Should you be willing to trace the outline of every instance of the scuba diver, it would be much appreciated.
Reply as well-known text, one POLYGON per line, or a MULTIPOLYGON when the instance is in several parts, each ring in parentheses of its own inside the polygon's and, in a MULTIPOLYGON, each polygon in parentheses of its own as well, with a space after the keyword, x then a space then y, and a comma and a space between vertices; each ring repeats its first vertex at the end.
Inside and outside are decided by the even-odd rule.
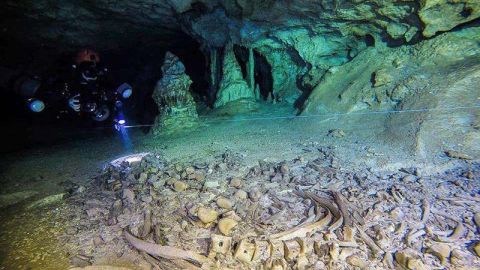
POLYGON ((97 122, 102 122, 110 118, 114 113, 114 124, 125 123, 122 111, 123 101, 129 98, 133 93, 132 88, 128 83, 122 83, 116 89, 107 68, 101 67, 99 54, 93 50, 89 49, 85 49, 78 52, 74 59, 74 63, 68 71, 58 72, 63 74, 56 74, 59 78, 51 79, 43 81, 38 77, 33 77, 25 76, 19 79, 16 85, 16 92, 27 98, 27 103, 30 110, 37 113, 41 112, 47 107, 51 107, 57 109, 59 114, 68 113, 72 113, 80 116, 86 115, 97 122))

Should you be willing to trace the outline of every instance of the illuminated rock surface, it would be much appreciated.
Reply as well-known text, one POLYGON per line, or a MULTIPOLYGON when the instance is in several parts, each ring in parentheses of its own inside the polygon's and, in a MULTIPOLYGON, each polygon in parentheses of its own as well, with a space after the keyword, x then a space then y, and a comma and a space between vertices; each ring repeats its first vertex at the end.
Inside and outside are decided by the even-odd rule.
POLYGON ((167 51, 162 69, 162 78, 158 81, 153 94, 153 98, 159 108, 160 113, 157 117, 153 131, 155 135, 162 132, 172 132, 189 128, 195 126, 198 117, 194 100, 190 92, 191 80, 185 72, 185 68, 181 61, 176 56, 167 51))

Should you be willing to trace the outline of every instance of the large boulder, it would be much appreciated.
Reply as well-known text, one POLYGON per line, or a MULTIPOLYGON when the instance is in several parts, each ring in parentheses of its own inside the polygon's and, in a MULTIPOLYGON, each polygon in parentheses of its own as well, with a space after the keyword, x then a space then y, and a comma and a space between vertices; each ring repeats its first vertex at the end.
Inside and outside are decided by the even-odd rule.
POLYGON ((191 79, 185 72, 185 68, 179 58, 170 52, 167 51, 162 69, 163 77, 158 81, 153 94, 153 98, 159 109, 159 115, 157 116, 153 130, 154 134, 165 133, 169 133, 186 129, 197 125, 198 115, 196 109, 196 105, 190 91, 190 87, 192 83, 191 79))

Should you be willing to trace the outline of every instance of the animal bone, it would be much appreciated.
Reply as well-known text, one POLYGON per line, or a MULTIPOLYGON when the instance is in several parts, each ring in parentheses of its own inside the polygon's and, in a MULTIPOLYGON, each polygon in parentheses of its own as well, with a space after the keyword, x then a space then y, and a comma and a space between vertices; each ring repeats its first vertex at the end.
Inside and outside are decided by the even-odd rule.
POLYGON ((346 258, 354 254, 357 250, 350 248, 345 248, 343 249, 342 249, 339 255, 339 259, 343 261, 344 260, 346 260, 346 258))
POLYGON ((283 242, 281 241, 269 239, 270 249, 270 259, 283 258, 284 258, 284 251, 283 242))
POLYGON ((429 217, 431 211, 430 210, 430 204, 427 199, 423 199, 422 204, 423 209, 423 213, 421 221, 424 225, 428 220, 428 216, 429 217))
POLYGON ((345 204, 345 199, 341 193, 337 191, 332 191, 332 194, 341 214, 343 215, 344 219, 346 225, 353 225, 353 223, 351 219, 348 211, 348 207, 346 203, 345 204))
POLYGON ((383 260, 384 265, 389 269, 394 269, 394 264, 393 257, 392 253, 388 252, 386 252, 384 257, 383 260))
POLYGON ((338 245, 339 244, 334 243, 330 246, 329 250, 329 254, 331 258, 333 261, 337 261, 339 259, 340 253, 340 249, 338 245))
POLYGON ((441 242, 454 242, 456 241, 466 233, 466 229, 463 223, 458 223, 458 224, 451 235, 447 237, 437 236, 437 240, 441 242))
POLYGON ((232 238, 230 237, 215 234, 211 234, 211 242, 210 247, 209 258, 213 258, 217 253, 224 254, 225 254, 229 253, 231 248, 232 242, 232 238))
POLYGON ((295 240, 290 240, 288 241, 284 241, 284 258, 288 261, 292 261, 298 257, 300 253, 301 249, 301 247, 299 243, 295 240))
MULTIPOLYGON (((280 233, 274 234, 270 236, 271 239, 282 240, 288 240, 293 239, 297 237, 302 238, 307 236, 307 234, 311 234, 323 229, 331 222, 332 218, 332 213, 327 208, 327 215, 323 218, 314 223, 306 224, 301 225, 280 233)), ((316 202, 317 206, 317 218, 319 215, 319 209, 321 204, 319 199, 313 196, 306 195, 316 202)))
POLYGON ((373 254, 373 256, 378 256, 383 255, 384 251, 379 247, 378 246, 365 232, 356 225, 356 227, 359 233, 360 237, 363 241, 371 250, 373 254))
POLYGON ((133 236, 125 230, 124 235, 126 239, 131 245, 137 249, 145 252, 151 255, 160 257, 172 260, 177 259, 181 259, 194 262, 200 264, 209 262, 208 258, 200 254, 191 251, 187 251, 173 247, 160 245, 147 242, 139 239, 133 236))
POLYGON ((347 263, 355 267, 357 267, 361 269, 365 269, 367 268, 367 264, 364 260, 359 257, 355 255, 351 255, 353 256, 350 256, 346 259, 347 263))
POLYGON ((237 247, 237 248, 234 253, 234 258, 235 258, 240 261, 248 264, 252 261, 255 251, 255 244, 249 243, 247 240, 243 239, 245 240, 241 240, 237 247))
POLYGON ((422 230, 414 231, 414 229, 412 229, 409 234, 408 234, 406 238, 406 242, 408 246, 411 246, 413 241, 415 241, 417 238, 426 234, 425 230, 422 230))
POLYGON ((266 241, 255 241, 255 251, 253 256, 252 261, 257 262, 265 261, 269 258, 271 257, 270 250, 270 243, 266 241))

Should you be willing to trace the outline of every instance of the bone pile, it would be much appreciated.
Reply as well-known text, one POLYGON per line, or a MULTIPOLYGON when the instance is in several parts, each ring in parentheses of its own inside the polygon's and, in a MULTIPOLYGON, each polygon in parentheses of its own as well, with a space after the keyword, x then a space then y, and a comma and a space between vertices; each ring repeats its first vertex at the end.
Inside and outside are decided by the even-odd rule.
POLYGON ((98 245, 105 247, 114 243, 138 252, 139 258, 154 269, 407 269, 480 269, 479 227, 480 223, 479 164, 465 161, 464 166, 436 175, 422 175, 420 168, 407 168, 400 171, 379 173, 369 169, 357 170, 340 167, 330 149, 314 148, 312 160, 301 157, 294 160, 275 163, 260 161, 253 167, 243 166, 244 156, 227 151, 209 163, 198 162, 185 163, 166 160, 154 154, 146 155, 137 163, 124 162, 106 169, 89 196, 102 193, 105 210, 88 202, 84 206, 89 219, 98 221, 97 228, 102 235, 98 245))

